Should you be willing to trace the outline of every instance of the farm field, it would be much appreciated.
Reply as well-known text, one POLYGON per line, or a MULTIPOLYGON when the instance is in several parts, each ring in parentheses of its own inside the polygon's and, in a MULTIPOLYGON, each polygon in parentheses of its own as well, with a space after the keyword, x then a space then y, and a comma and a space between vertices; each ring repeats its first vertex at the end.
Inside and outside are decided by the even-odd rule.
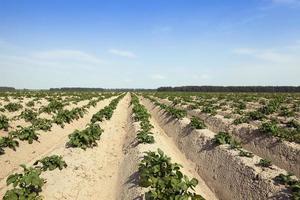
POLYGON ((115 199, 134 200, 138 199, 161 200, 175 200, 254 199, 300 199, 300 95, 285 93, 198 93, 176 92, 26 92, 0 92, 0 198, 5 200, 14 199, 88 199, 102 200, 115 199))

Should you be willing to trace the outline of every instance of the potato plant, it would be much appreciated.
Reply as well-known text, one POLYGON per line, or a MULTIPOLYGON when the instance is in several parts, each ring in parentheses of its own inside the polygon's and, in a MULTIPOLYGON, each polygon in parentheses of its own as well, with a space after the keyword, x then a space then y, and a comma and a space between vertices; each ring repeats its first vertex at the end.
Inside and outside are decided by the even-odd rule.
POLYGON ((48 171, 46 170, 52 171, 56 169, 57 167, 60 170, 67 167, 67 165, 65 161, 63 160, 62 156, 55 155, 51 155, 53 156, 46 157, 40 160, 37 160, 33 165, 37 167, 35 168, 39 168, 43 171, 48 171), (39 164, 43 165, 41 166, 37 165, 39 164))
POLYGON ((113 113, 117 106, 119 102, 124 96, 125 95, 122 95, 116 98, 117 99, 112 100, 108 106, 106 106, 98 112, 92 116, 91 123, 94 123, 98 121, 102 122, 104 119, 108 120, 112 117, 113 113))
POLYGON ((181 119, 187 116, 187 114, 186 110, 179 109, 175 108, 172 106, 168 106, 164 104, 160 103, 154 99, 153 98, 149 98, 149 96, 144 96, 149 99, 153 102, 156 104, 154 105, 160 106, 161 109, 165 110, 174 117, 178 119, 181 119))
POLYGON ((266 168, 270 168, 272 165, 271 161, 267 159, 260 159, 259 164, 258 162, 258 166, 260 166, 266 168))
POLYGON ((4 115, 0 115, 0 130, 4 130, 7 131, 9 127, 9 119, 4 115))
POLYGON ((19 116, 19 118, 23 118, 26 122, 31 122, 35 120, 37 118, 38 114, 39 113, 34 112, 34 111, 29 109, 25 109, 24 112, 23 110, 19 116))
POLYGON ((23 173, 16 173, 9 176, 6 181, 7 186, 12 185, 13 188, 7 191, 6 192, 2 200, 41 200, 44 198, 39 193, 42 192, 42 188, 47 181, 41 177, 42 172, 49 170, 53 170, 57 168, 61 170, 67 167, 66 163, 61 156, 53 155, 54 156, 46 157, 35 162, 35 167, 27 167, 24 165, 20 165, 23 169, 23 173), (37 165, 41 162, 42 166, 37 165))
POLYGON ((19 110, 23 108, 23 106, 21 104, 17 103, 9 103, 3 107, 10 112, 14 112, 19 110))
POLYGON ((37 130, 50 131, 52 127, 52 121, 48 119, 40 118, 36 118, 32 123, 32 125, 36 131, 37 130))
POLYGON ((66 123, 70 124, 73 120, 78 120, 78 119, 83 117, 83 115, 88 111, 84 108, 75 108, 71 110, 59 110, 55 116, 53 118, 53 122, 59 125, 63 128, 65 126, 65 122, 66 123))
POLYGON ((272 121, 268 122, 264 122, 260 127, 259 130, 263 133, 283 139, 288 141, 300 143, 300 130, 298 126, 298 123, 294 121, 291 121, 287 123, 287 127, 293 128, 291 129, 280 127, 276 121, 272 121))
POLYGON ((50 99, 50 103, 46 106, 41 107, 40 109, 40 113, 45 112, 49 114, 58 112, 58 111, 63 109, 64 106, 63 103, 60 102, 54 99, 50 99))
POLYGON ((28 168, 24 165, 21 165, 24 171, 23 173, 17 173, 9 176, 6 181, 7 185, 13 185, 13 189, 7 191, 4 196, 3 200, 23 199, 30 200, 38 200, 43 198, 38 194, 42 191, 43 184, 44 186, 45 181, 44 179, 40 177, 41 173, 41 170, 33 168, 32 167, 28 168))
POLYGON ((198 183, 198 180, 194 178, 190 179, 186 176, 180 171, 181 165, 171 162, 171 158, 165 155, 159 148, 157 152, 151 152, 153 151, 146 152, 144 156, 139 165, 138 171, 139 173, 139 185, 142 187, 149 188, 149 190, 145 195, 145 200, 169 200, 180 199, 203 200, 203 197, 193 192, 195 187, 198 183))
POLYGON ((225 145, 223 144, 235 145, 237 143, 228 133, 224 132, 218 132, 220 133, 216 134, 213 140, 215 144, 216 143, 218 145, 225 145))
POLYGON ((251 152, 250 152, 240 149, 239 154, 239 156, 244 157, 253 158, 254 156, 255 155, 251 152))
POLYGON ((133 118, 135 121, 139 121, 141 128, 141 129, 137 134, 137 139, 138 143, 149 144, 151 144, 155 142, 155 140, 152 134, 151 130, 153 127, 150 122, 150 118, 151 116, 150 114, 145 107, 139 103, 139 100, 137 96, 133 94, 131 94, 131 99, 132 97, 131 104, 133 107, 133 118))
POLYGON ((206 127, 206 126, 203 120, 200 120, 200 119, 196 117, 192 117, 190 124, 190 126, 194 128, 195 129, 205 129, 206 127))
POLYGON ((286 186, 292 191, 291 198, 293 200, 299 200, 300 198, 300 181, 293 178, 293 174, 289 173, 287 175, 283 174, 278 174, 280 175, 276 176, 274 180, 278 183, 286 186))
POLYGON ((69 140, 66 145, 68 147, 77 148, 81 148, 85 150, 88 148, 93 148, 91 147, 97 146, 97 140, 100 140, 100 137, 103 131, 99 125, 97 124, 89 124, 87 128, 81 131, 77 130, 76 130, 71 134, 69 136, 69 140))
POLYGON ((32 127, 34 126, 31 126, 27 127, 19 127, 19 129, 14 131, 12 131, 8 134, 13 137, 17 137, 19 139, 23 141, 25 140, 28 141, 29 144, 32 144, 34 140, 38 141, 38 137, 39 133, 36 133, 34 128, 32 127))
POLYGON ((33 101, 28 101, 30 102, 26 103, 26 106, 29 107, 34 107, 35 106, 35 102, 33 101))
POLYGON ((12 137, 13 136, 10 136, 6 137, 0 137, 0 154, 3 154, 4 153, 4 149, 2 149, 7 147, 14 150, 15 151, 17 150, 15 149, 19 146, 19 142, 12 137))
POLYGON ((151 144, 155 142, 154 137, 151 135, 154 133, 145 131, 141 130, 143 131, 139 131, 137 134, 137 139, 139 143, 142 143, 147 144, 145 143, 151 144))

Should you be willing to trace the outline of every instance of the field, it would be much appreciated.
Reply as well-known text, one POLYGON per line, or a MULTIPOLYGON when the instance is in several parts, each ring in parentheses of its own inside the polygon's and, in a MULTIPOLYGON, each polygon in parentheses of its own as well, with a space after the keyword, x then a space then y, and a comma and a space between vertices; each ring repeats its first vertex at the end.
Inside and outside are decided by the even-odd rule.
POLYGON ((167 92, 36 92, 0 92, 0 197, 5 200, 14 199, 88 199, 107 200, 114 199, 135 200, 139 199, 160 200, 195 200, 232 199, 236 200, 255 199, 300 199, 300 114, 300 95, 284 93, 209 93, 167 92))

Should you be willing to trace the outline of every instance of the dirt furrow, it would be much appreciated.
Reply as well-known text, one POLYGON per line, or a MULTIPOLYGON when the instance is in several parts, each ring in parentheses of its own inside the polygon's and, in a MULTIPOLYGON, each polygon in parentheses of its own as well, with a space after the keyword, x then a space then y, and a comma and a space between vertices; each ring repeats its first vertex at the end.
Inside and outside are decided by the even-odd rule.
POLYGON ((127 131, 128 107, 130 99, 127 94, 119 103, 111 119, 100 124, 104 131, 101 136, 98 146, 91 149, 84 150, 61 147, 50 153, 61 155, 67 163, 68 167, 62 171, 55 170, 44 174, 43 177, 47 179, 47 183, 43 188, 42 195, 47 199, 61 199, 80 200, 84 199, 93 200, 100 200, 117 199, 116 197, 118 190, 118 175, 123 157, 122 148, 127 131))
POLYGON ((157 151, 158 148, 164 151, 167 156, 171 157, 172 161, 178 163, 182 165, 182 173, 186 175, 190 178, 196 178, 199 182, 198 186, 194 189, 196 193, 202 195, 205 199, 209 200, 218 199, 215 195, 205 183, 202 179, 198 174, 196 169, 196 165, 185 157, 185 156, 178 148, 174 142, 164 131, 154 117, 150 117, 150 122, 154 127, 151 131, 155 140, 155 144, 138 144, 136 139, 136 135, 140 128, 139 122, 134 122, 131 115, 130 121, 131 127, 129 130, 124 148, 123 150, 126 155, 124 160, 122 164, 120 175, 122 177, 120 195, 118 199, 126 200, 139 199, 144 199, 144 194, 147 190, 147 189, 139 187, 138 182, 138 165, 143 156, 145 151, 157 151))
POLYGON ((29 163, 33 162, 43 156, 50 153, 55 149, 60 147, 64 147, 68 139, 68 135, 76 129, 83 129, 90 120, 93 114, 94 114, 105 106, 109 104, 109 103, 114 97, 113 97, 99 102, 96 107, 92 107, 89 111, 82 119, 76 120, 72 123, 67 125, 63 128, 57 125, 53 125, 51 132, 39 132, 41 133, 39 137, 39 142, 34 141, 32 144, 28 144, 26 141, 20 142, 20 146, 17 148, 17 152, 10 149, 5 149, 5 154, 0 156, 0 163, 1 167, 0 174, 0 191, 6 185, 5 183, 6 177, 12 173, 20 168, 19 166, 20 164, 29 163))

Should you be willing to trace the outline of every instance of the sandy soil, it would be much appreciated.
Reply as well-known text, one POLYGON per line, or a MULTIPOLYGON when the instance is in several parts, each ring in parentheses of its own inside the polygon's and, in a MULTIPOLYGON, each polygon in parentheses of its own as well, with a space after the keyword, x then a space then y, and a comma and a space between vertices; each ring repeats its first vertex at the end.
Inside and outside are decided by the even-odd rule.
MULTIPOLYGON (((167 156, 171 157, 172 161, 183 165, 181 171, 190 178, 195 177, 200 182, 194 191, 208 200, 226 199, 226 195, 219 196, 217 185, 230 195, 236 197, 249 195, 240 191, 257 193, 256 186, 253 181, 258 174, 262 177, 255 184, 265 184, 257 186, 259 189, 273 185, 267 181, 271 180, 271 174, 280 170, 275 167, 273 172, 257 171, 262 170, 254 165, 260 158, 249 159, 237 157, 237 153, 222 147, 204 150, 200 148, 211 143, 214 133, 208 130, 194 131, 187 135, 184 128, 188 125, 189 119, 178 121, 174 120, 168 121, 169 117, 157 109, 149 102, 145 100, 141 101, 149 110, 152 115, 150 122, 155 127, 151 130, 155 139, 155 144, 136 144, 136 135, 139 128, 139 122, 132 123, 132 113, 130 105, 130 94, 128 94, 120 101, 111 119, 103 122, 98 122, 104 131, 97 147, 85 150, 73 148, 66 148, 65 145, 68 140, 68 135, 76 129, 82 130, 89 122, 93 114, 107 105, 114 97, 99 102, 95 108, 91 107, 88 113, 83 118, 66 125, 63 129, 55 124, 50 132, 41 132, 39 142, 35 142, 31 145, 26 142, 22 142, 16 152, 6 148, 6 154, 0 156, 0 200, 8 188, 5 183, 7 176, 20 170, 19 165, 25 163, 30 166, 37 159, 55 154, 63 156, 68 165, 67 169, 43 172, 42 177, 47 180, 41 193, 45 199, 56 200, 112 200, 116 199, 129 200, 143 200, 142 194, 148 189, 139 187, 137 183, 137 167, 145 151, 155 151, 159 148, 163 150, 167 156)), ((261 196, 253 199, 265 199, 261 196)))
POLYGON ((63 156, 68 165, 68 167, 62 171, 54 171, 46 174, 43 176, 47 179, 47 183, 43 189, 42 195, 47 199, 87 199, 91 200, 95 199, 116 199, 118 179, 118 172, 123 155, 122 150, 122 146, 126 132, 127 118, 129 99, 128 95, 122 100, 121 100, 111 119, 100 124, 104 131, 97 147, 85 151, 80 149, 67 149, 62 146, 54 150, 51 154, 58 154, 63 156))
POLYGON ((142 145, 141 149, 143 153, 144 152, 149 150, 154 151, 155 151, 159 148, 164 151, 167 156, 171 157, 172 161, 172 162, 181 164, 183 167, 181 171, 190 178, 196 178, 199 182, 199 183, 195 189, 195 192, 203 196, 205 199, 209 200, 218 199, 205 183, 201 177, 198 174, 196 170, 196 165, 191 161, 186 158, 184 154, 180 151, 175 143, 174 143, 172 138, 167 135, 164 131, 159 125, 157 121, 152 117, 151 117, 150 121, 154 128, 152 129, 153 135, 155 139, 155 143, 150 145, 142 145))
POLYGON ((34 141, 34 144, 29 144, 25 141, 26 142, 20 142, 20 146, 16 152, 10 149, 5 148, 5 154, 0 156, 1 169, 0 174, 0 190, 5 187, 5 181, 6 177, 14 171, 18 169, 20 164, 33 162, 41 157, 49 154, 55 149, 59 147, 64 147, 64 146, 68 139, 68 135, 76 129, 83 129, 90 120, 93 114, 100 110, 105 106, 109 104, 109 102, 114 98, 106 99, 98 103, 96 107, 92 107, 86 115, 82 118, 70 124, 66 124, 65 128, 61 128, 60 126, 55 125, 52 127, 52 131, 48 132, 41 132, 41 135, 39 137, 39 142, 34 141))
POLYGON ((254 154, 254 158, 238 157, 238 151, 229 149, 227 145, 223 145, 216 147, 212 140, 215 134, 207 129, 199 130, 192 130, 188 128, 190 121, 187 117, 181 120, 177 120, 155 106, 147 100, 144 100, 145 104, 155 119, 158 120, 159 124, 163 129, 173 140, 178 148, 194 163, 197 164, 197 171, 211 188, 217 193, 220 199, 286 199, 287 195, 285 188, 272 182, 275 176, 281 173, 286 174, 286 171, 273 165, 272 168, 267 170, 255 165, 262 159, 254 154))

